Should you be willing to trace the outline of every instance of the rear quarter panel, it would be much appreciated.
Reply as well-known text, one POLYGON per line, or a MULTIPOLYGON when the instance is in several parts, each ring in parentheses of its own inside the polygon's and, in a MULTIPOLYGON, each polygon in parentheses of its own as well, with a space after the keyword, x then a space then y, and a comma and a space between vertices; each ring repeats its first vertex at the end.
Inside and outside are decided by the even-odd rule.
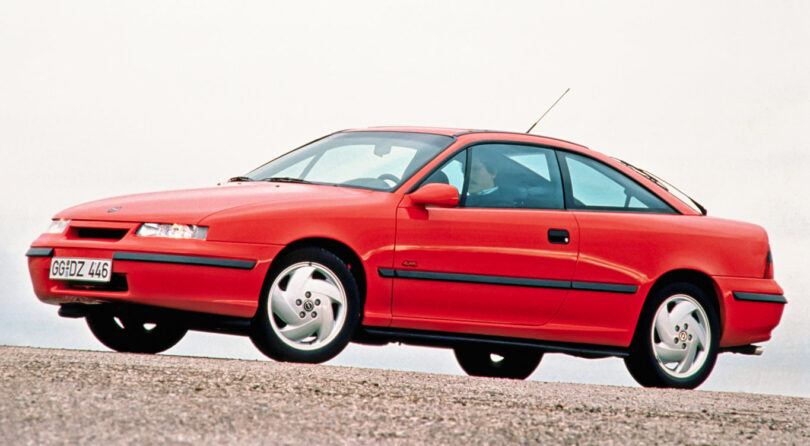
MULTIPOLYGON (((678 270, 694 270, 712 277, 763 278, 765 261, 769 247, 766 233, 761 227, 746 223, 694 215, 673 215, 597 212, 574 212, 580 228, 580 253, 573 280, 638 285, 639 289, 634 295, 572 290, 558 313, 545 329, 567 341, 626 346, 630 344, 638 319, 647 296, 655 281, 668 272, 678 270)), ((723 290, 718 290, 721 321, 726 319, 727 302, 723 290)))
POLYGON ((575 276, 586 276, 597 281, 625 283, 629 281, 642 284, 671 270, 684 268, 697 270, 710 275, 756 278, 762 278, 765 270, 765 259, 769 248, 767 236, 764 229, 756 225, 711 217, 680 215, 640 214, 603 212, 574 212, 580 227, 582 239, 579 260, 575 276))

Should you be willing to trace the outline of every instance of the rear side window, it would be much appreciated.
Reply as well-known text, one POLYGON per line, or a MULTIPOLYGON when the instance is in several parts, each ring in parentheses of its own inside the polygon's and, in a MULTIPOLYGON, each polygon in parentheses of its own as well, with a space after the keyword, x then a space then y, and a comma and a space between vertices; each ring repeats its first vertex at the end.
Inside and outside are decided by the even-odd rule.
POLYGON ((567 172, 566 191, 567 208, 573 209, 603 211, 634 212, 665 213, 669 214, 676 213, 673 208, 661 199, 628 177, 611 167, 591 158, 567 152, 559 152, 563 161, 563 165, 567 172))

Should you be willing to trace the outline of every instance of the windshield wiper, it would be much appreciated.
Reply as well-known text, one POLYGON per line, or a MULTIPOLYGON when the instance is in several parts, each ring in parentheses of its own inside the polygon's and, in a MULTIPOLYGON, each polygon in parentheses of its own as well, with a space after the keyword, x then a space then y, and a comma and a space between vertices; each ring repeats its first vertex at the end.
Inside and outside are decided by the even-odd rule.
POLYGON ((290 177, 271 177, 266 179, 262 181, 275 182, 285 182, 294 183, 313 184, 309 181, 298 178, 290 177))
POLYGON ((228 182, 232 182, 253 181, 253 179, 249 177, 245 176, 236 176, 229 179, 228 182))

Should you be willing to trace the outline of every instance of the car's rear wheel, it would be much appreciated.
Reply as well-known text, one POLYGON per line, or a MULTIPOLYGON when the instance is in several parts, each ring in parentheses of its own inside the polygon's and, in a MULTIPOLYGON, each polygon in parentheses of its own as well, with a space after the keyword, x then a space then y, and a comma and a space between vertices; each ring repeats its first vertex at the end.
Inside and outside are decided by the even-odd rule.
POLYGON ((694 388, 701 384, 710 374, 716 362, 720 329, 717 312, 705 291, 691 283, 680 282, 667 285, 653 295, 643 311, 630 350, 630 356, 624 359, 630 373, 638 383, 646 387, 694 388))
POLYGON ((260 300, 259 308, 251 326, 251 340, 267 356, 280 361, 318 363, 332 359, 345 348, 359 322, 361 313, 359 291, 354 277, 345 262, 332 253, 321 248, 310 247, 294 251, 277 260, 268 275, 269 285, 260 300))
POLYGON ((537 367, 543 354, 540 350, 517 349, 494 349, 478 346, 464 346, 454 348, 455 356, 460 366, 467 374, 472 376, 506 378, 513 379, 527 379, 537 367))
POLYGON ((88 314, 86 318, 87 325, 96 338, 107 347, 120 352, 145 353, 152 354, 162 352, 176 345, 184 336, 187 332, 187 328, 179 325, 161 316, 132 313, 125 311, 116 312, 103 309, 99 309, 88 314))

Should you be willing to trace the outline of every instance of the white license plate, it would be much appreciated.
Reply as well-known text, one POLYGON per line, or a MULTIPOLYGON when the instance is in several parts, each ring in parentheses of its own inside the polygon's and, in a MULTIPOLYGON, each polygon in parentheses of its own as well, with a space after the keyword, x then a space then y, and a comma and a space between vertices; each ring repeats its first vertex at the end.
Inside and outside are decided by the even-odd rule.
POLYGON ((68 258, 54 257, 51 261, 50 273, 49 277, 52 279, 75 280, 98 282, 110 282, 112 271, 112 260, 106 259, 68 258))

